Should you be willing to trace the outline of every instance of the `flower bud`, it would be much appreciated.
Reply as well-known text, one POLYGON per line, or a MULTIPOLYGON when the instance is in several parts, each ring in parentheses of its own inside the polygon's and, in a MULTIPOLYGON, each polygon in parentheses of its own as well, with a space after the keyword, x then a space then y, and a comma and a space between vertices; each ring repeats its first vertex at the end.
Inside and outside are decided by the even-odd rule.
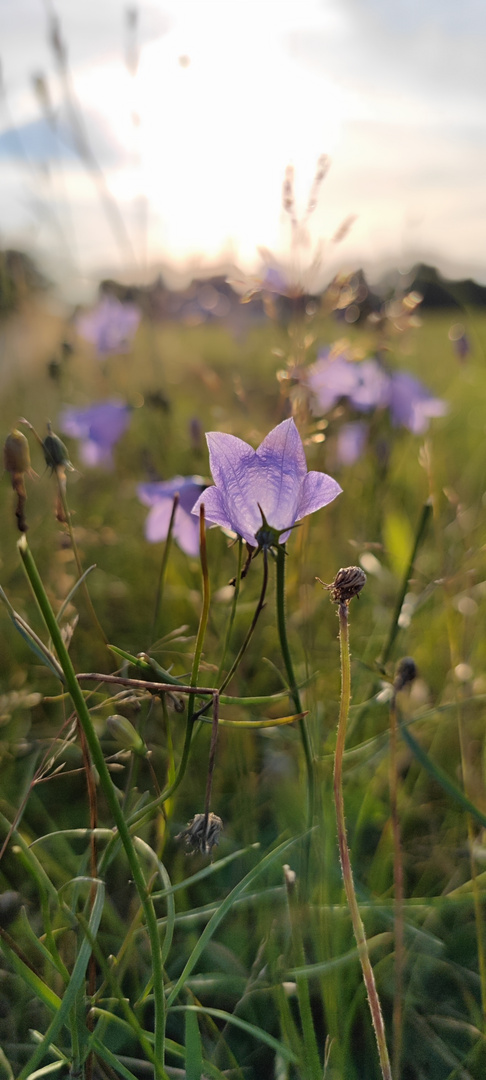
POLYGON ((106 723, 111 734, 120 747, 142 757, 146 756, 147 752, 147 748, 142 738, 128 719, 118 714, 115 714, 108 717, 106 723))
POLYGON ((74 469, 69 459, 68 451, 65 445, 57 435, 53 433, 50 424, 48 424, 48 434, 42 443, 43 451, 46 464, 51 470, 55 471, 59 468, 63 468, 74 469))
POLYGON ((27 472, 30 468, 30 453, 28 441, 24 434, 17 429, 13 429, 7 437, 4 446, 4 469, 12 475, 27 472))
POLYGON ((339 569, 334 581, 329 585, 321 582, 331 593, 331 598, 334 603, 341 604, 347 604, 354 597, 359 595, 366 582, 366 576, 364 572, 360 567, 353 566, 339 569))

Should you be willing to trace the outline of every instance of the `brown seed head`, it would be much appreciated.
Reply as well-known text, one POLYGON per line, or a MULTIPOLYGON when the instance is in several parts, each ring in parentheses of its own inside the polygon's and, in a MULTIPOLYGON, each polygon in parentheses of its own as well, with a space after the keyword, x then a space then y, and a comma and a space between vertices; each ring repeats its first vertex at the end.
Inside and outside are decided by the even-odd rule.
POLYGON ((222 819, 212 812, 207 817, 202 813, 196 814, 186 829, 177 835, 175 839, 184 841, 187 848, 193 853, 198 850, 203 854, 210 854, 213 847, 218 845, 220 835, 223 829, 223 824, 222 819))
POLYGON ((330 585, 321 582, 331 593, 331 598, 334 603, 341 604, 347 604, 354 597, 359 595, 366 582, 366 576, 364 572, 360 567, 353 566, 339 569, 334 581, 330 585))

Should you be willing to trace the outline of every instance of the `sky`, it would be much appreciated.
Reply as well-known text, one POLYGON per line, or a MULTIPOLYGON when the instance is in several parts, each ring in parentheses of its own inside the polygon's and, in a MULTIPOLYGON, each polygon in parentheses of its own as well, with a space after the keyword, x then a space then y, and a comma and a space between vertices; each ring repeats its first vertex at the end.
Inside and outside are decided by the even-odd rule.
POLYGON ((0 246, 17 246, 29 251, 73 299, 89 290, 100 275, 147 281, 160 269, 194 270, 233 263, 250 274, 275 257, 298 279, 315 262, 323 282, 337 270, 363 266, 373 280, 391 264, 407 271, 418 260, 433 262, 448 276, 471 276, 486 282, 486 65, 486 6, 482 0, 342 0, 139 0, 139 4, 107 0, 0 0, 0 57, 3 71, 0 104, 0 246), (320 186, 315 210, 306 218, 309 195, 318 160, 325 153, 331 164, 320 186), (287 167, 293 168, 293 210, 302 227, 291 229, 290 215, 282 208, 282 185, 287 167), (56 16, 66 59, 64 79, 49 38, 49 20, 56 16), (342 242, 333 242, 343 220, 354 219, 342 242))

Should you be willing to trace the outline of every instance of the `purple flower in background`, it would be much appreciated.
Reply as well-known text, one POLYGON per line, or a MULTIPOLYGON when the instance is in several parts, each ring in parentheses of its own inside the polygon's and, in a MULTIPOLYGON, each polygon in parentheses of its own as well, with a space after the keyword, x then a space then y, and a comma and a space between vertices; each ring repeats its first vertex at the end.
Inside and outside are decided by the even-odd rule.
POLYGON ((392 420, 395 425, 402 425, 406 427, 414 434, 422 435, 427 429, 430 418, 444 416, 448 410, 448 404, 441 399, 434 397, 431 393, 418 379, 406 372, 396 372, 391 377, 389 406, 392 420))
POLYGON ((168 481, 158 481, 139 484, 136 491, 141 502, 150 509, 145 525, 145 537, 150 542, 160 542, 167 538, 173 506, 174 495, 179 494, 179 502, 176 510, 173 529, 174 538, 184 553, 190 556, 197 556, 199 552, 199 520, 190 513, 205 486, 198 476, 176 477, 168 481))
POLYGON ((337 458, 340 464, 348 466, 354 464, 361 456, 366 444, 368 433, 368 424, 364 421, 357 421, 342 425, 337 436, 337 458))
POLYGON ((307 375, 306 382, 315 397, 313 412, 321 414, 327 412, 335 406, 341 398, 347 398, 357 411, 367 412, 387 404, 389 393, 389 376, 374 358, 358 362, 348 361, 341 353, 333 357, 327 350, 322 353, 307 375))
POLYGON ((138 326, 141 316, 139 309, 132 303, 122 303, 114 296, 105 295, 92 310, 78 316, 76 320, 76 326, 80 335, 95 346, 98 354, 103 357, 109 354, 127 351, 138 326))
POLYGON ((355 378, 355 385, 349 395, 349 400, 356 410, 364 412, 387 405, 389 399, 390 377, 375 359, 370 359, 357 363, 353 363, 355 378))
POLYGON ((80 408, 66 407, 60 415, 59 425, 62 432, 74 438, 81 439, 80 456, 85 465, 111 467, 113 463, 112 448, 126 431, 130 423, 132 410, 130 406, 118 400, 111 400, 80 408))
POLYGON ((262 515, 270 528, 280 535, 280 542, 284 543, 288 537, 292 526, 301 519, 331 502, 342 490, 337 482, 326 474, 314 471, 308 472, 303 445, 293 418, 284 421, 270 432, 255 452, 249 444, 229 434, 213 432, 206 435, 209 448, 211 472, 215 485, 208 488, 199 498, 193 508, 193 514, 198 514, 200 505, 204 503, 207 521, 237 533, 252 547, 258 546, 257 534, 263 525, 262 515))
POLYGON ((332 409, 342 397, 348 397, 357 384, 353 364, 347 361, 344 356, 340 354, 331 357, 329 350, 325 350, 319 357, 315 364, 311 367, 305 379, 307 385, 315 396, 314 412, 320 414, 325 413, 332 409))

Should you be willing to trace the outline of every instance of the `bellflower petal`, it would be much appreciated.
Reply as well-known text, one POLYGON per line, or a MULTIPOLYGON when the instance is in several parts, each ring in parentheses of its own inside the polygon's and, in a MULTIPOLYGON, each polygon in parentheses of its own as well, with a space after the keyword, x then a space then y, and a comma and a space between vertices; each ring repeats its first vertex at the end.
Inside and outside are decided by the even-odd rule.
POLYGON ((180 548, 189 556, 194 557, 199 553, 199 523, 191 512, 195 502, 204 489, 204 485, 198 477, 176 477, 169 481, 152 482, 137 485, 137 493, 140 501, 150 509, 145 525, 145 536, 148 541, 154 543, 164 541, 167 537, 172 513, 174 496, 179 493, 179 503, 176 509, 173 528, 173 535, 180 548))
POLYGON ((224 433, 207 433, 210 456, 210 466, 215 485, 201 495, 193 508, 192 514, 198 514, 201 503, 205 505, 207 521, 231 529, 252 546, 259 546, 256 536, 262 525, 262 513, 270 528, 281 534, 280 541, 285 542, 293 525, 303 517, 332 501, 341 490, 338 484, 325 474, 314 472, 308 473, 303 445, 293 419, 284 421, 270 432, 256 451, 240 439, 224 433))

